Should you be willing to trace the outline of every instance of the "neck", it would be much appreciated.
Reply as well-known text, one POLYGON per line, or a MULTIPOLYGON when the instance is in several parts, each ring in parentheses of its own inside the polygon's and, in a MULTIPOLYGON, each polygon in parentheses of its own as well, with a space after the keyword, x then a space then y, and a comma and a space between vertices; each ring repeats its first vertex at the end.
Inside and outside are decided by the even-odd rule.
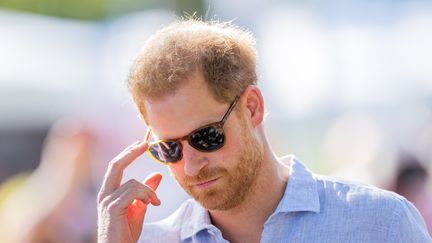
POLYGON ((224 238, 232 242, 259 242, 264 224, 269 217, 275 210, 283 196, 287 184, 289 173, 287 166, 280 163, 276 157, 271 151, 267 143, 265 148, 263 163, 251 193, 247 195, 243 203, 236 207, 226 211, 211 210, 210 214, 213 224, 221 230, 224 238))

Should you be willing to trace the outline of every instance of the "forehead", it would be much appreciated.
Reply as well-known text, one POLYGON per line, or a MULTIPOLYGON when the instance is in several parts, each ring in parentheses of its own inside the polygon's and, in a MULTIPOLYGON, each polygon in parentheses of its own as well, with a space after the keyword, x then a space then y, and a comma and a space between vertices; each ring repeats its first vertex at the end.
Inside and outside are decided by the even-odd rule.
POLYGON ((209 123, 219 121, 222 117, 225 110, 228 106, 217 101, 213 97, 201 75, 193 75, 174 93, 158 99, 148 100, 144 101, 144 104, 148 121, 148 125, 152 127, 153 134, 160 139, 178 138, 186 135, 193 130, 209 123))

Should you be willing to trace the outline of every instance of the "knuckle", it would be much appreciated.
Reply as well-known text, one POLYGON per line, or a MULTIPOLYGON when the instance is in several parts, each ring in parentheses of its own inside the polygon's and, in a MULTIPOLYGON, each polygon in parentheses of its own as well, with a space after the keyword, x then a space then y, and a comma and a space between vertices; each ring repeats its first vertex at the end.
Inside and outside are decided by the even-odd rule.
POLYGON ((116 200, 108 204, 106 208, 108 213, 111 214, 112 214, 118 211, 119 209, 119 200, 116 200))
POLYGON ((120 163, 118 159, 116 158, 110 161, 108 166, 109 170, 113 170, 114 168, 114 170, 119 168, 120 163))
POLYGON ((129 180, 121 186, 127 193, 125 194, 138 195, 139 195, 142 190, 142 184, 136 180, 132 179, 130 180, 129 180))
POLYGON ((101 204, 102 200, 105 198, 104 193, 103 191, 99 191, 98 195, 97 196, 97 203, 100 204, 101 204))
POLYGON ((155 191, 151 188, 149 186, 145 185, 144 188, 145 186, 146 191, 152 195, 156 195, 155 191))
POLYGON ((110 203, 111 199, 111 196, 108 196, 104 198, 100 201, 100 204, 99 202, 100 207, 108 207, 110 203))
POLYGON ((128 189, 128 193, 135 196, 139 196, 142 192, 142 189, 137 186, 133 186, 129 188, 128 189))
POLYGON ((141 188, 135 187, 133 187, 132 190, 133 194, 136 195, 140 195, 142 192, 141 188))
POLYGON ((101 188, 98 193, 97 196, 97 203, 100 204, 105 198, 109 197, 109 194, 107 194, 104 188, 101 188))
POLYGON ((155 197, 156 195, 156 193, 152 190, 149 188, 147 188, 146 193, 151 197, 155 197))
POLYGON ((129 186, 127 187, 133 188, 137 188, 137 189, 141 187, 142 185, 141 183, 134 179, 131 179, 125 183, 129 186))

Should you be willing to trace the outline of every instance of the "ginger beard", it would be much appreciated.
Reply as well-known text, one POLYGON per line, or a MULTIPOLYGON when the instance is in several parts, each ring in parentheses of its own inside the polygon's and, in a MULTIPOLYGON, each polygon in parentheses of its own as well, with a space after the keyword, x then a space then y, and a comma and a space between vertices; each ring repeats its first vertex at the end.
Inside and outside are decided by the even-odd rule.
POLYGON ((263 153, 260 148, 258 143, 248 129, 246 122, 241 117, 241 137, 235 157, 231 160, 234 166, 229 168, 217 167, 209 169, 205 168, 200 171, 198 175, 193 177, 187 176, 181 180, 174 174, 176 180, 184 190, 204 207, 210 210, 226 210, 231 209, 243 203, 246 197, 252 190, 255 184, 257 176, 263 160, 263 153), (199 189, 194 185, 198 183, 221 177, 216 185, 213 185, 209 188, 203 189, 199 189))

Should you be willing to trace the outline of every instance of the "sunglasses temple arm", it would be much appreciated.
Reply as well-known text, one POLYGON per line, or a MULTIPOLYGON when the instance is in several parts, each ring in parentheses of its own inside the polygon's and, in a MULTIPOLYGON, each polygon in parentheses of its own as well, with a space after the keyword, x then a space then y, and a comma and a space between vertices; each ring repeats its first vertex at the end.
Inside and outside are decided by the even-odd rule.
POLYGON ((235 106, 237 103, 240 97, 238 96, 236 96, 235 100, 232 102, 229 108, 223 117, 221 121, 221 122, 223 125, 226 121, 229 115, 235 107, 235 106))
POLYGON ((147 130, 144 140, 147 144, 148 142, 150 137, 151 131, 151 130, 150 126, 147 130))

